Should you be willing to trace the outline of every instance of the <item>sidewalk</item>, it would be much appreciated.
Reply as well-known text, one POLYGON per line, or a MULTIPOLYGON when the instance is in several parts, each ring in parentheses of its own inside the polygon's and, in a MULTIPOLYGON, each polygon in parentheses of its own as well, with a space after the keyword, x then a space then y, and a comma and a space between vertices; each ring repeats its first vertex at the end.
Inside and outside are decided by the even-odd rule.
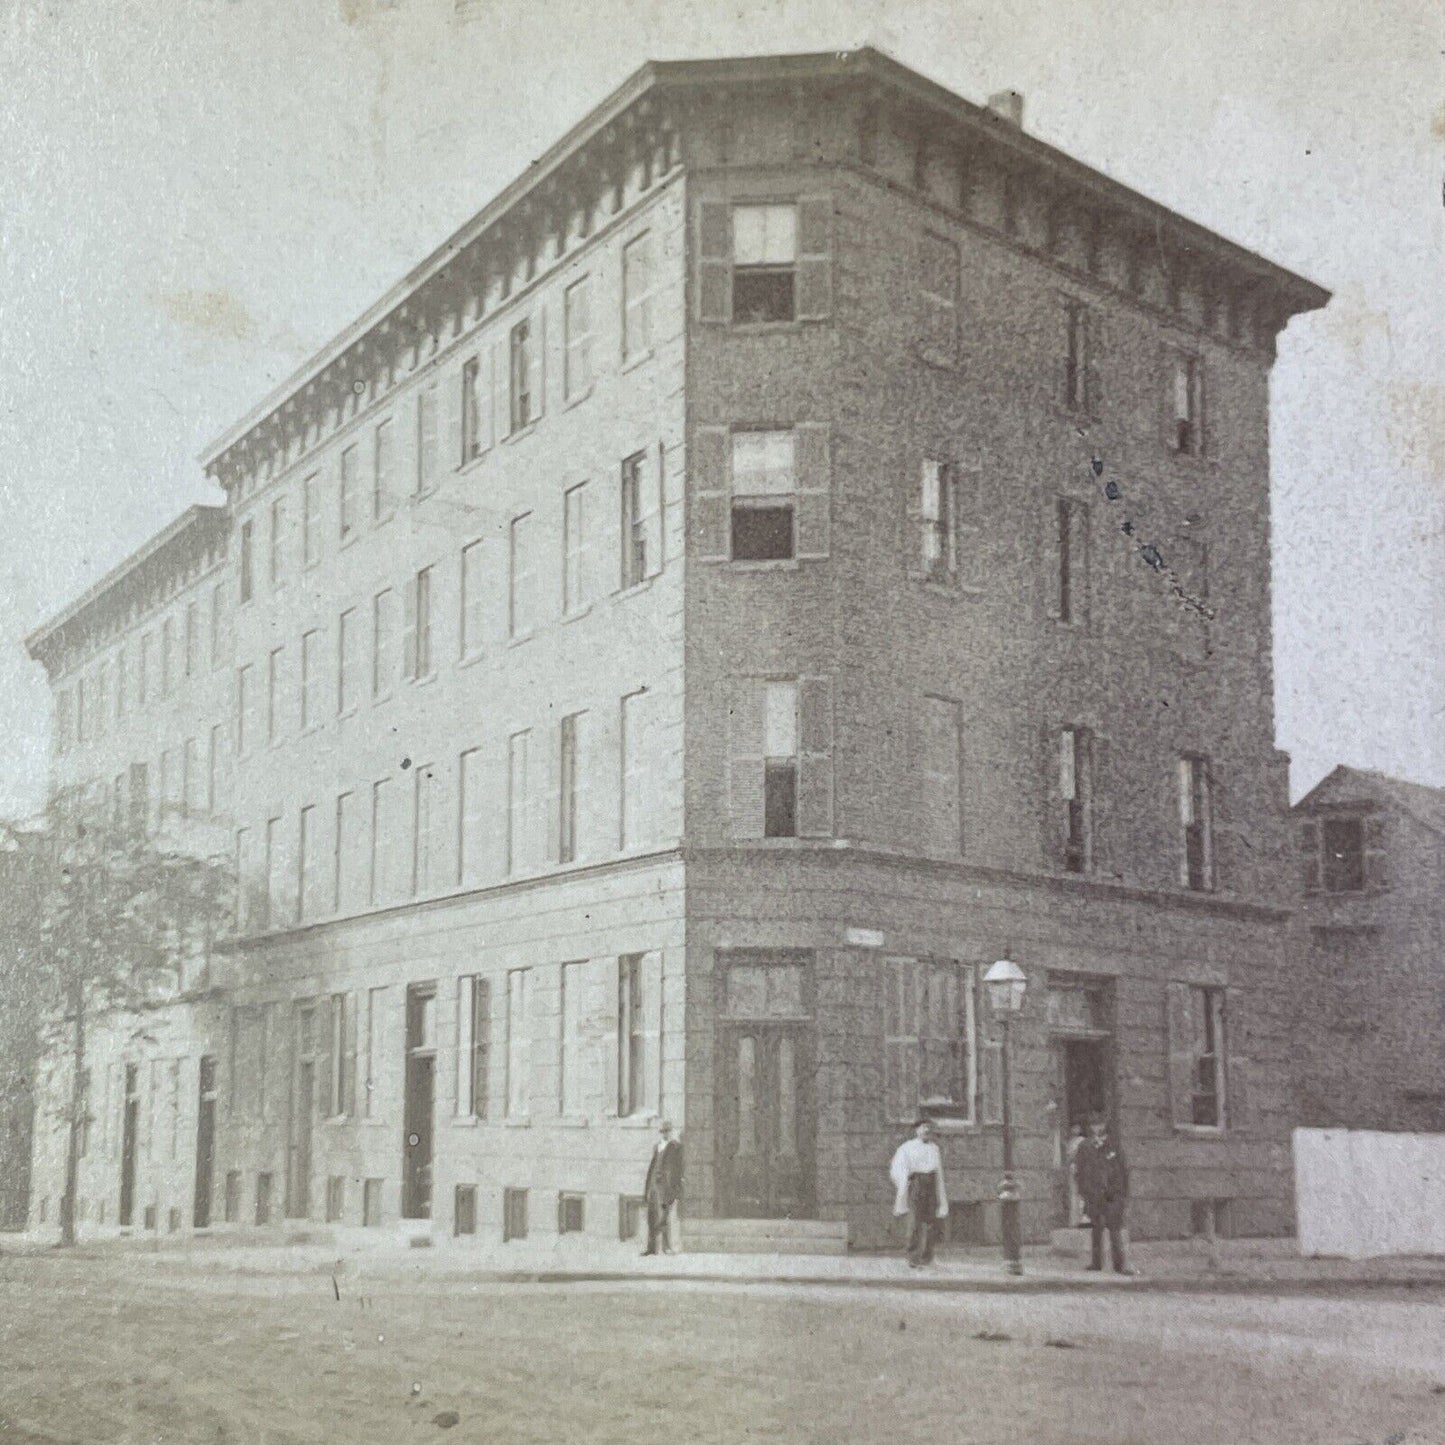
MULTIPOLYGON (((446 1239, 418 1249, 397 1236, 370 1231, 317 1229, 257 1242, 254 1234, 83 1240, 71 1258, 101 1258, 166 1273, 253 1276, 332 1276, 353 1288, 362 1283, 552 1283, 626 1281, 685 1281, 985 1292, 1088 1290, 1260 1291, 1372 1286, 1445 1287, 1445 1258, 1384 1258, 1358 1261, 1300 1258, 1291 1239, 1218 1241, 1212 1256, 1200 1241, 1140 1242, 1133 1247, 1134 1278, 1086 1271, 1087 1239, 1078 1254, 1063 1254, 1046 1245, 1025 1248, 1023 1275, 1009 1274, 997 1249, 947 1250, 929 1266, 911 1270, 899 1252, 829 1255, 680 1253, 643 1259, 634 1245, 567 1236, 499 1243, 446 1239)), ((35 1255, 49 1251, 54 1235, 0 1235, 0 1255, 35 1255)))

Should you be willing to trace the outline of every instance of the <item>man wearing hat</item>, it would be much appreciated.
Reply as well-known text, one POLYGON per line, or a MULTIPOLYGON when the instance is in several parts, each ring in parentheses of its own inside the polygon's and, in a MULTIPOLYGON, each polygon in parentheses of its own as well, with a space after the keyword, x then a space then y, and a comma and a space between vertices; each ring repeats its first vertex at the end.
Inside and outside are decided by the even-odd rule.
POLYGON ((657 1255, 660 1244, 665 1253, 673 1253, 670 1240, 669 1225, 672 1207, 681 1195, 683 1172, 683 1154, 681 1142, 673 1138, 673 1124, 665 1119, 659 1126, 659 1136, 648 1167, 644 1191, 647 1209, 648 1237, 644 1255, 657 1255))
POLYGON ((890 1176, 895 1188, 894 1216, 912 1215, 907 1258, 911 1267, 917 1268, 932 1262, 937 1221, 948 1214, 948 1203, 944 1184, 940 1151, 933 1139, 933 1121, 920 1117, 914 1123, 914 1135, 903 1143, 894 1154, 890 1168, 890 1176))
POLYGON ((1089 1136, 1080 1146, 1074 1158, 1073 1168, 1078 1192, 1091 1225, 1091 1271, 1101 1271, 1103 1237, 1107 1232, 1114 1271, 1125 1276, 1136 1273, 1127 1263, 1123 1238, 1125 1210, 1129 1192, 1129 1177, 1126 1159, 1104 1116, 1096 1115, 1089 1120, 1089 1136))

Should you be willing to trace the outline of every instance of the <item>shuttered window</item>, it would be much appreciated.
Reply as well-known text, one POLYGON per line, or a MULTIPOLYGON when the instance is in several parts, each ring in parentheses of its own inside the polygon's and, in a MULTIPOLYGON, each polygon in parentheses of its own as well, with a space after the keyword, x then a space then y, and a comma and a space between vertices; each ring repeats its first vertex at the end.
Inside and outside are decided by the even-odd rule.
POLYGON ((976 1073, 974 1011, 974 971, 972 966, 951 960, 891 958, 884 960, 884 994, 885 1104, 889 1122, 910 1123, 920 1114, 972 1123, 975 1117, 976 1073))
POLYGON ((921 239, 918 270, 919 298, 919 351, 924 360, 938 366, 953 366, 957 359, 958 333, 958 291, 960 266, 958 246, 947 238, 926 232, 921 239))
POLYGON ((729 713, 729 809, 733 836, 741 838, 792 836, 828 836, 833 832, 832 699, 831 678, 805 677, 794 679, 740 679, 735 686, 729 713))

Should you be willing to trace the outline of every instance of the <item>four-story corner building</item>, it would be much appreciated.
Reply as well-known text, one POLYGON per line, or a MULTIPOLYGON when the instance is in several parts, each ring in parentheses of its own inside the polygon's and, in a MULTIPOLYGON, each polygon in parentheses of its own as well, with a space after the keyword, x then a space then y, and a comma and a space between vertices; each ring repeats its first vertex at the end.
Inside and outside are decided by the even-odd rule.
MULTIPOLYGON (((860 1245, 888 1237, 888 1156, 920 1112, 939 1123, 959 1240, 997 1232, 1000 1054, 980 975, 1007 954, 1029 978, 1012 1067, 1025 1234, 1036 1239, 1065 1219, 1067 1138, 1094 1109, 1116 1117, 1133 1159, 1137 1234, 1288 1228, 1287 1001, 1277 967, 1288 885, 1286 765, 1273 746, 1267 414, 1276 333, 1326 293, 1030 138, 1016 108, 978 109, 870 49, 854 54, 648 65, 202 458, 227 503, 191 513, 29 639, 57 692, 57 778, 235 860, 239 936, 138 1034, 119 1025, 96 1043, 81 1198, 83 1228, 183 1229, 304 1218, 362 1227, 423 1220, 445 1235, 630 1234, 656 1120, 670 1116, 687 1137, 684 1217, 697 1242, 757 1217, 860 1245)), ((37 1129, 33 1222, 58 1207, 63 1138, 47 1113, 37 1129)))

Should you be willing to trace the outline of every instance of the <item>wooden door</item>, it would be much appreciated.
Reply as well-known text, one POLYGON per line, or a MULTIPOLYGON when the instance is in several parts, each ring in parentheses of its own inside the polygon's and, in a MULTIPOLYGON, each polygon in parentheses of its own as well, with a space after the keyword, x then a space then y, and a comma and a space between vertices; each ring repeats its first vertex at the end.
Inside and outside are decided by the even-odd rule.
POLYGON ((761 1022, 728 1024, 718 1033, 717 1134, 718 1208, 724 1217, 810 1218, 816 1209, 814 1185, 815 1109, 812 1090, 813 1052, 811 1028, 806 1025, 761 1022))

